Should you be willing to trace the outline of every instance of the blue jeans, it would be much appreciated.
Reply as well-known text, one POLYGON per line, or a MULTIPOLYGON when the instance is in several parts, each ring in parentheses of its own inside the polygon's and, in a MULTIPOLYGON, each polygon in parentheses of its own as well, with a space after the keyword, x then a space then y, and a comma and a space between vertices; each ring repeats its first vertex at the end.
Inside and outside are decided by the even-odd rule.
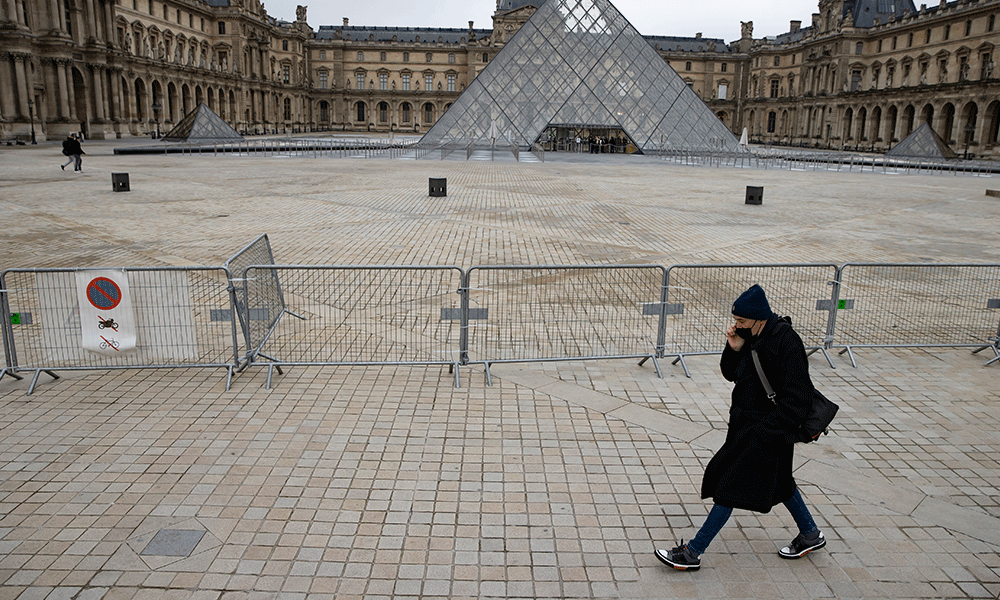
MULTIPOLYGON (((690 550, 699 555, 703 554, 716 536, 731 516, 733 509, 715 504, 702 527, 696 535, 687 545, 690 550)), ((798 489, 796 489, 792 497, 784 502, 784 506, 788 509, 796 523, 801 534, 806 536, 816 533, 818 529, 798 489)))

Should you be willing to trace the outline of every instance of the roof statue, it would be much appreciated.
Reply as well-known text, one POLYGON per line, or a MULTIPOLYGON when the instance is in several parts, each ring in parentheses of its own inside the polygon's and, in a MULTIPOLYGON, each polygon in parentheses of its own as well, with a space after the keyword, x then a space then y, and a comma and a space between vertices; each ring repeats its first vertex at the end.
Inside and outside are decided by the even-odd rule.
POLYGON ((220 117, 205 104, 201 103, 197 108, 189 113, 171 130, 162 138, 166 141, 177 142, 211 142, 218 141, 239 140, 244 139, 238 132, 220 117))
POLYGON ((958 158, 957 154, 948 146, 947 142, 934 131, 929 124, 925 122, 908 136, 886 153, 887 156, 896 157, 912 157, 916 158, 951 159, 958 158))
POLYGON ((608 0, 545 0, 528 20, 419 142, 424 147, 483 145, 499 143, 530 147, 549 126, 621 128, 642 152, 670 149, 739 151, 738 140, 700 98, 608 0))

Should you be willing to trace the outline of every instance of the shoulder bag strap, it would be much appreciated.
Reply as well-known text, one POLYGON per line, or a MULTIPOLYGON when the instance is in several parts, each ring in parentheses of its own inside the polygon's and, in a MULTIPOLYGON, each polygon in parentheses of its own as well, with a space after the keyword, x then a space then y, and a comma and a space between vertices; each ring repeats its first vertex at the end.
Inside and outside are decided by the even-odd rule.
POLYGON ((750 351, 751 352, 754 363, 761 382, 762 383, 768 398, 774 403, 776 395, 770 385, 764 373, 756 349, 750 351))

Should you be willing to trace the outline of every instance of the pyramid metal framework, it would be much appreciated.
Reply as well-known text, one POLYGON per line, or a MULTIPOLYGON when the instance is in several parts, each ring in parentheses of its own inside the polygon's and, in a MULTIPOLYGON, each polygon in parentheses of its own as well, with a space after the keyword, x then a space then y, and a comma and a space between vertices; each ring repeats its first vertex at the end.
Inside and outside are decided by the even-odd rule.
POLYGON ((888 156, 897 157, 930 158, 937 159, 951 159, 958 158, 958 154, 949 147, 946 141, 933 130, 929 124, 925 122, 885 154, 888 156))
POLYGON ((425 135, 419 144, 424 148, 512 143, 522 148, 530 147, 548 126, 621 128, 643 152, 674 149, 740 151, 738 140, 702 100, 608 0, 544 0, 531 17, 425 135))
POLYGON ((205 104, 201 103, 197 108, 189 113, 172 129, 162 139, 173 142, 207 142, 237 140, 245 139, 238 132, 220 117, 205 104))

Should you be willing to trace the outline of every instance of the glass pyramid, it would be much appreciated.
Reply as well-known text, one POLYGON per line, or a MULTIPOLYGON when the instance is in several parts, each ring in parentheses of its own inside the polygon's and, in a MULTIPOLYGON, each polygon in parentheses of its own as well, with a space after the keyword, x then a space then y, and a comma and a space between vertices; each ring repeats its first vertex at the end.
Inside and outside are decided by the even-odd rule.
POLYGON ((943 159, 953 159, 959 157, 938 134, 925 122, 908 136, 886 153, 886 156, 943 159))
POLYGON ((171 130, 162 138, 166 141, 177 142, 204 142, 238 140, 244 139, 240 134, 205 104, 201 103, 196 109, 189 113, 171 130))
POLYGON ((666 149, 739 151, 738 140, 712 111, 608 0, 546 0, 420 141, 421 148, 503 145, 515 144, 521 148, 529 148, 549 126, 560 126, 620 129, 645 153, 666 149))

